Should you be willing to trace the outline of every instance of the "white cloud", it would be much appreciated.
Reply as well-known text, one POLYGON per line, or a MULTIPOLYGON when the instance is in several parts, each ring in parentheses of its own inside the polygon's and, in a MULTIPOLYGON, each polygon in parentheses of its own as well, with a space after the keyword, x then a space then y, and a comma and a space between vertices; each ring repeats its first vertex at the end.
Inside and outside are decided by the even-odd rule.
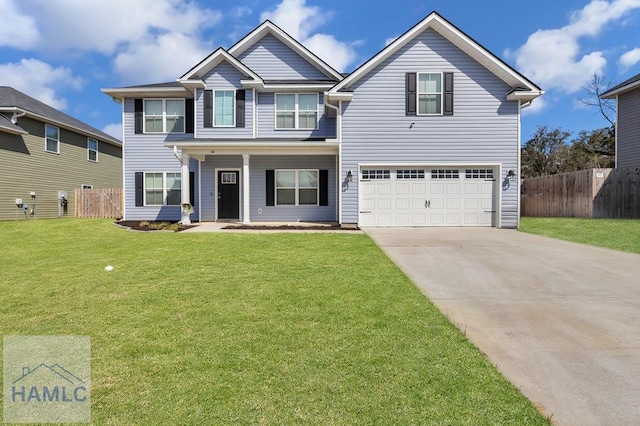
POLYGON ((269 19, 327 63, 339 71, 343 70, 355 60, 356 54, 351 44, 336 40, 332 35, 318 33, 312 34, 317 29, 331 19, 331 13, 323 12, 316 6, 306 6, 306 0, 283 0, 273 11, 266 11, 261 14, 261 20, 269 19))
POLYGON ((592 37, 598 35, 606 25, 619 20, 631 10, 640 8, 640 0, 615 0, 610 2, 602 0, 593 0, 586 6, 571 15, 569 24, 558 29, 538 30, 530 36, 525 44, 513 52, 507 50, 505 55, 515 58, 518 69, 545 89, 558 89, 567 93, 579 91, 593 73, 602 73, 607 62, 602 51, 594 51, 582 54, 579 40, 584 37, 592 37))
POLYGON ((197 39, 183 34, 175 33, 169 33, 131 45, 123 52, 117 55, 114 61, 114 67, 124 80, 132 84, 153 82, 172 81, 185 73, 195 64, 202 60, 211 51, 204 44, 197 39))
POLYGON ((619 59, 619 63, 623 68, 627 69, 635 65, 640 62, 640 48, 635 48, 623 54, 619 59))
POLYGON ((10 86, 41 101, 48 105, 57 109, 65 109, 67 105, 66 100, 58 96, 55 89, 58 87, 72 88, 77 90, 81 88, 83 83, 81 79, 73 76, 72 72, 69 68, 63 67, 54 67, 46 63, 36 59, 23 59, 17 63, 12 63, 0 64, 0 85, 5 85, 10 86))
POLYGON ((29 16, 20 13, 11 0, 0 0, 0 32, 0 46, 7 46, 24 49, 33 47, 37 42, 39 35, 34 19, 29 16))
POLYGON ((106 54, 111 54, 122 44, 134 43, 149 37, 169 33, 195 34, 218 23, 221 18, 220 12, 198 7, 193 1, 167 0, 120 0, 98 1, 74 0, 23 0, 19 2, 14 0, 13 4, 29 12, 36 21, 42 33, 39 47, 50 49, 74 49, 86 51, 96 51, 106 54))
POLYGON ((110 135, 120 140, 122 140, 123 136, 123 127, 121 123, 111 123, 113 124, 108 124, 104 127, 102 131, 105 133, 110 135))
POLYGON ((522 109, 522 114, 525 115, 531 115, 539 113, 546 109, 547 105, 547 103, 544 98, 538 97, 540 98, 537 98, 531 103, 529 107, 522 109))

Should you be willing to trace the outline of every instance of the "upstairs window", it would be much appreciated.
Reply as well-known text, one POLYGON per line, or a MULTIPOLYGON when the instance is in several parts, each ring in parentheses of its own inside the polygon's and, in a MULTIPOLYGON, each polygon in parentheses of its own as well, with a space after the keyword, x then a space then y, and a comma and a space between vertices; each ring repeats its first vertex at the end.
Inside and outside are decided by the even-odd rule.
POLYGON ((442 73, 418 73, 418 115, 440 115, 442 112, 442 73))
POLYGON ((219 127, 227 126, 231 127, 235 126, 235 90, 214 90, 214 126, 219 127))
POLYGON ((318 94, 275 94, 275 108, 276 112, 275 129, 316 129, 318 121, 318 94))
POLYGON ((98 141, 90 138, 88 138, 87 143, 87 152, 88 160, 90 161, 97 162, 98 160, 98 141))
POLYGON ((46 126, 45 139, 46 139, 45 144, 45 150, 48 152, 59 154, 60 142, 60 131, 58 127, 53 126, 49 125, 44 125, 46 126))
POLYGON ((185 133, 185 99, 146 99, 144 102, 144 129, 145 133, 185 133))

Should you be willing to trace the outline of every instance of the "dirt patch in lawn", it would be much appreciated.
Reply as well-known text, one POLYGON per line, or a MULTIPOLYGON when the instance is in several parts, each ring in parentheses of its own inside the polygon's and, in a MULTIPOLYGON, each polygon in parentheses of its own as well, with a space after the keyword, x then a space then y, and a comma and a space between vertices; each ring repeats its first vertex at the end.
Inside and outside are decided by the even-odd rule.
POLYGON ((133 230, 140 231, 169 231, 178 232, 195 227, 195 225, 183 225, 178 222, 164 221, 119 221, 114 223, 119 226, 133 230))

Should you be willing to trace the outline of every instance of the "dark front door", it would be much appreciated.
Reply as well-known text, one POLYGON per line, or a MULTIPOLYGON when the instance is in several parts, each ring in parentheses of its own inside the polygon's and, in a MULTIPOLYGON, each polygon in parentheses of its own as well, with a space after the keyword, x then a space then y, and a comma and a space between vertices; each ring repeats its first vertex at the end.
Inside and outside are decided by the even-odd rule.
POLYGON ((218 171, 218 219, 239 219, 239 171, 218 171))

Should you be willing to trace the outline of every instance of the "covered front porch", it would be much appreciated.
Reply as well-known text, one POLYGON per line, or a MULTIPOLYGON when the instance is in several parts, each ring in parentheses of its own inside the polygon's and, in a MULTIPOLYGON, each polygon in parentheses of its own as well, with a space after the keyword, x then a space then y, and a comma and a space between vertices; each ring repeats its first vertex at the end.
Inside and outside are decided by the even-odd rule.
POLYGON ((338 222, 338 181, 338 142, 316 141, 284 142, 280 141, 244 142, 205 142, 198 140, 193 142, 167 142, 165 146, 172 148, 180 161, 182 176, 193 176, 192 180, 183 178, 181 190, 182 213, 181 222, 185 224, 195 221, 206 222, 234 222, 246 225, 256 222, 328 222, 338 222), (189 210, 190 201, 194 203, 191 214, 189 210))

